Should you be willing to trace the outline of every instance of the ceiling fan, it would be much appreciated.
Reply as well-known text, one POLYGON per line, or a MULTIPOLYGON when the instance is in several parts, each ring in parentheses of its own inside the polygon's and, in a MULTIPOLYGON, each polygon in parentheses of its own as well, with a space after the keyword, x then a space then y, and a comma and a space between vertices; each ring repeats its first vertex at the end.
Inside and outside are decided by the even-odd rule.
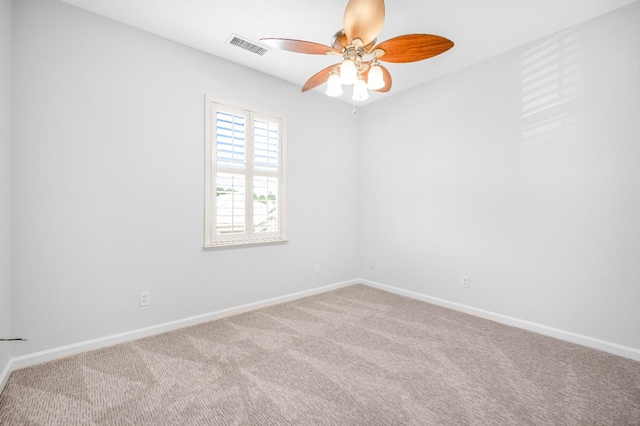
POLYGON ((377 37, 384 23, 385 13, 384 0, 350 0, 346 8, 344 16, 343 29, 334 34, 330 46, 307 41, 281 38, 263 38, 261 41, 275 48, 298 53, 339 56, 343 61, 330 66, 313 75, 303 86, 302 93, 327 82, 327 96, 342 96, 342 85, 354 85, 353 100, 358 101, 365 100, 369 97, 367 89, 385 93, 391 89, 392 81, 390 72, 379 62, 404 63, 424 60, 440 54, 450 49, 455 43, 441 36, 426 34, 411 34, 395 37, 376 45, 377 37))

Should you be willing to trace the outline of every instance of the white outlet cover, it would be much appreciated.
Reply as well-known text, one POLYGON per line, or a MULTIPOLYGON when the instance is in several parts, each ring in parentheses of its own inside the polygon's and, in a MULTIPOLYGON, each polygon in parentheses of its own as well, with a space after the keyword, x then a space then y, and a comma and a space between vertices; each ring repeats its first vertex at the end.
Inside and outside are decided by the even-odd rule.
POLYGON ((141 307, 148 306, 150 303, 150 297, 149 292, 141 292, 139 296, 139 304, 141 307))

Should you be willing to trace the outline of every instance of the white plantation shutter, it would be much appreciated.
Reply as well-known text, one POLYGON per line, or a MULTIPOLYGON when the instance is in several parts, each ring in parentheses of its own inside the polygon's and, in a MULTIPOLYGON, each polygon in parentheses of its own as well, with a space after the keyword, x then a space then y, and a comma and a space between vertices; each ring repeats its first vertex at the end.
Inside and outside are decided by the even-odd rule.
POLYGON ((205 247, 286 241, 284 230, 284 181, 283 158, 284 145, 283 128, 284 118, 280 116, 219 102, 207 97, 206 102, 207 127, 206 132, 206 172, 205 247))
POLYGON ((253 210, 253 232, 262 235, 277 234, 279 230, 278 207, 279 196, 278 191, 279 179, 279 158, 280 124, 278 120, 267 117, 254 116, 253 123, 253 163, 254 167, 253 176, 254 203, 253 210))

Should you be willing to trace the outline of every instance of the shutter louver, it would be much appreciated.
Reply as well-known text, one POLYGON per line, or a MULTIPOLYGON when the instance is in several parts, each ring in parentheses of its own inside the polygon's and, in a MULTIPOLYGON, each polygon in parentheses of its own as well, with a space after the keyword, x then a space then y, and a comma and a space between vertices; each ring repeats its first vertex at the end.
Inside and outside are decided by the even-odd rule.
POLYGON ((245 117, 230 114, 223 112, 217 112, 216 117, 216 158, 218 166, 244 168, 246 157, 246 121, 245 117))
POLYGON ((218 173, 216 181, 216 234, 220 235, 229 234, 240 234, 244 233, 246 228, 245 223, 246 210, 245 205, 246 184, 244 175, 238 175, 223 173, 218 173))
POLYGON ((279 127, 277 123, 261 120, 254 120, 254 167, 258 170, 277 172, 278 168, 279 127))
POLYGON ((254 192, 253 215, 253 233, 260 233, 275 232, 279 231, 278 222, 278 179, 274 177, 255 176, 253 187, 254 192))

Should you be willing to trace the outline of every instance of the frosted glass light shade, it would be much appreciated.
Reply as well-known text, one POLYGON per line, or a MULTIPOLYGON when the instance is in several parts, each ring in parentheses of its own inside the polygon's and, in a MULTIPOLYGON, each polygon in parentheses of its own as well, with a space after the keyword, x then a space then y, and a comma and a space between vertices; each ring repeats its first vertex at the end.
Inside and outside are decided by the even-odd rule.
POLYGON ((357 74, 355 64, 351 59, 345 59, 342 63, 340 67, 340 76, 341 84, 345 85, 349 85, 354 84, 357 78, 357 74))
POLYGON ((342 95, 343 93, 340 76, 338 74, 332 73, 329 78, 327 82, 327 88, 326 93, 328 96, 335 97, 342 95))
POLYGON ((369 95, 367 91, 367 86, 363 78, 359 77, 355 82, 354 87, 352 99, 355 101, 362 101, 368 99, 369 95))
POLYGON ((367 87, 372 90, 378 90, 384 88, 385 84, 383 76, 383 72, 379 65, 373 65, 370 69, 368 75, 368 82, 367 87))

